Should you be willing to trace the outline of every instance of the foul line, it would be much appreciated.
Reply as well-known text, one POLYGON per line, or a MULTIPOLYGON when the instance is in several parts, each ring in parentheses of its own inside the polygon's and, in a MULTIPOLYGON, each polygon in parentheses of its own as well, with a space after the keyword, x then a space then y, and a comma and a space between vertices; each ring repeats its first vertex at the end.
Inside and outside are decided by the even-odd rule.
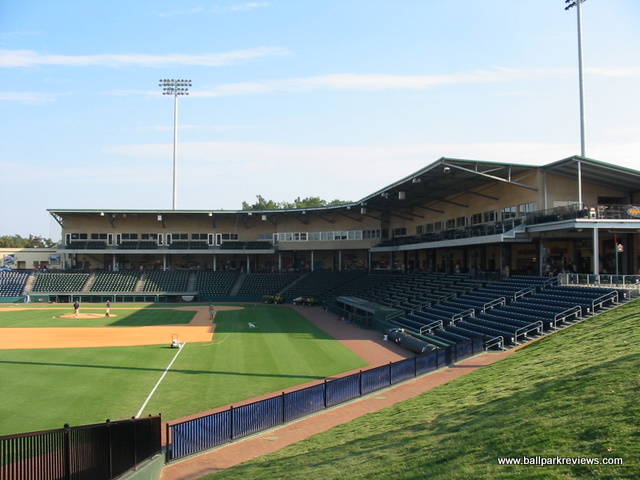
POLYGON ((186 341, 178 350, 176 354, 172 360, 166 368, 158 381, 146 399, 144 403, 134 418, 139 418, 146 406, 164 378, 182 350, 186 345, 186 341))

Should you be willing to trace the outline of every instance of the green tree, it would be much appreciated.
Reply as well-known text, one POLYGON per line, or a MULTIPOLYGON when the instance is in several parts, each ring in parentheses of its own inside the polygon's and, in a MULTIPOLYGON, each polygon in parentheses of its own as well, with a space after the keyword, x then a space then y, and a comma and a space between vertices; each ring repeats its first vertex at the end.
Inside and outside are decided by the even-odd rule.
POLYGON ((243 200, 242 207, 243 210, 263 210, 286 209, 314 208, 318 207, 331 206, 349 203, 349 201, 340 200, 336 199, 330 202, 325 201, 319 197, 307 197, 303 199, 299 197, 292 202, 282 201, 283 202, 278 202, 271 200, 267 200, 260 195, 256 195, 257 202, 251 205, 243 200))
POLYGON ((39 236, 29 235, 29 237, 25 238, 18 235, 9 236, 5 235, 6 236, 0 236, 0 248, 31 248, 35 247, 46 248, 51 248, 56 246, 58 243, 50 239, 39 236))
POLYGON ((243 200, 242 206, 242 210, 268 210, 280 208, 277 203, 271 200, 267 200, 260 195, 256 195, 257 202, 251 205, 244 201, 243 200))

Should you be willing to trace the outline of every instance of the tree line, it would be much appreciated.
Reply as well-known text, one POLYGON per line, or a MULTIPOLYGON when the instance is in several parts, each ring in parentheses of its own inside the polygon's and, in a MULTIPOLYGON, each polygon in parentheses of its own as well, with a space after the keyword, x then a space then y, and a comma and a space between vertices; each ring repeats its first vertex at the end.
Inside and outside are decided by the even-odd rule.
POLYGON ((338 205, 349 203, 352 202, 336 199, 330 202, 317 197, 307 197, 303 199, 299 197, 292 202, 283 201, 279 202, 266 199, 260 195, 256 195, 257 200, 255 203, 251 204, 245 201, 242 202, 242 210, 264 210, 287 209, 294 209, 307 208, 322 207, 338 205))
POLYGON ((43 248, 51 248, 56 246, 57 242, 50 239, 39 236, 30 235, 26 238, 19 235, 8 236, 8 235, 0 236, 0 248, 32 248, 36 247, 43 248))

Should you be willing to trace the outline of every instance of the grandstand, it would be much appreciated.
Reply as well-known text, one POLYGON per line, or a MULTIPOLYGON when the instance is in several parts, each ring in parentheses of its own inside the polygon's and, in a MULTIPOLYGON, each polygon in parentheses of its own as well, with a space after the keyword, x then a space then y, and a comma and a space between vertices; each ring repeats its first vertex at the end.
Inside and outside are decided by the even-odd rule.
POLYGON ((504 350, 518 347, 620 305, 638 295, 640 284, 640 200, 640 173, 578 156, 540 167, 444 158, 356 202, 319 208, 248 211, 49 210, 62 227, 62 243, 51 250, 3 250, 4 271, 0 272, 0 302, 188 302, 256 302, 276 299, 306 305, 317 304, 340 319, 364 328, 373 329, 420 358, 451 360, 451 352, 468 351, 470 345, 487 350, 504 350))
POLYGON ((489 347, 513 346, 625 300, 640 268, 640 172, 577 156, 540 166, 443 158, 355 202, 316 208, 230 211, 206 210, 48 210, 62 228, 62 244, 36 259, 27 249, 3 252, 5 261, 22 274, 0 277, 2 298, 9 302, 29 294, 33 301, 65 301, 73 297, 86 301, 214 301, 261 301, 264 296, 277 296, 289 302, 299 298, 318 300, 337 314, 371 328, 402 328, 444 344, 481 334, 489 347), (589 284, 589 292, 580 291, 577 284, 589 284), (605 282, 608 291, 596 291, 605 282))

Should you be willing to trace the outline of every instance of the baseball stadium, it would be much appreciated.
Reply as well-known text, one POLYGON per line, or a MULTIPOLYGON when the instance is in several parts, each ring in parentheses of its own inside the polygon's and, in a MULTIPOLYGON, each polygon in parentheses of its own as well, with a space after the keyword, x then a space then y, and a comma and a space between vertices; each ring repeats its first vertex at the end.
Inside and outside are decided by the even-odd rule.
POLYGON ((53 249, 3 249, 0 277, 0 371, 4 383, 0 422, 0 479, 217 479, 254 478, 321 479, 396 478, 636 478, 640 475, 638 407, 640 248, 640 172, 578 155, 541 166, 445 157, 354 202, 306 209, 238 210, 176 210, 48 209, 60 228, 62 242, 53 249))

